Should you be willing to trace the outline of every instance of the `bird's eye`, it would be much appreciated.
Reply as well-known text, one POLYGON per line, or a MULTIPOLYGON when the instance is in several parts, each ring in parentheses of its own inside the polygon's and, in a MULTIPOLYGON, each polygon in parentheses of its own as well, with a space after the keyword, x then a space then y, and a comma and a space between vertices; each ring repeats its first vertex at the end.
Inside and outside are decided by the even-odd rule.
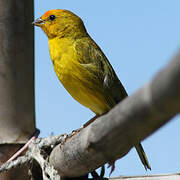
POLYGON ((49 18, 52 22, 56 17, 55 15, 50 15, 49 18))

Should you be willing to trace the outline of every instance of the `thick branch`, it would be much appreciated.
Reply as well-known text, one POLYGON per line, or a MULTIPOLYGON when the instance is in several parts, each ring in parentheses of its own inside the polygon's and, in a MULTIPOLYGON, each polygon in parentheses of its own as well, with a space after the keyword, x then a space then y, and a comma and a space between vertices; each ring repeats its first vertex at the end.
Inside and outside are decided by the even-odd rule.
MULTIPOLYGON (((29 166, 29 168, 33 160, 35 160, 39 166, 39 167, 42 171, 42 174, 43 180, 60 180, 60 177, 57 172, 53 167, 53 166, 49 164, 47 157, 52 148, 54 148, 55 145, 60 143, 63 142, 66 137, 66 135, 61 135, 57 136, 51 136, 47 138, 41 139, 37 139, 29 145, 29 148, 24 156, 18 157, 16 160, 4 163, 1 167, 0 165, 0 173, 2 176, 2 173, 13 169, 14 168, 20 167, 24 167, 27 163, 29 166)), ((35 171, 31 174, 34 175, 35 171)), ((36 170, 36 169, 34 170, 39 171, 38 169, 36 170)))
POLYGON ((57 169, 61 176, 72 177, 82 175, 92 171, 106 163, 110 163, 125 155, 136 144, 144 139, 170 120, 174 116, 180 112, 180 105, 179 101, 180 97, 180 85, 179 81, 180 73, 180 52, 164 69, 157 74, 153 80, 138 91, 137 92, 120 103, 107 114, 99 118, 87 127, 66 140, 66 142, 62 145, 58 145, 52 152, 50 156, 50 161, 55 167, 57 169))

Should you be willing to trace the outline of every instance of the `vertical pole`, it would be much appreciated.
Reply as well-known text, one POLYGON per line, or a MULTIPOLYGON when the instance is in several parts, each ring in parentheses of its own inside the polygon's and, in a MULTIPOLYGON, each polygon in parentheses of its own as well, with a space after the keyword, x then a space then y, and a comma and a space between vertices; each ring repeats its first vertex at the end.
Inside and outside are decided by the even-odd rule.
POLYGON ((17 144, 24 143, 28 139, 35 129, 35 125, 34 84, 34 32, 31 23, 33 20, 33 0, 0 0, 0 162, 2 163, 9 158, 10 155, 14 153, 17 149, 17 144))

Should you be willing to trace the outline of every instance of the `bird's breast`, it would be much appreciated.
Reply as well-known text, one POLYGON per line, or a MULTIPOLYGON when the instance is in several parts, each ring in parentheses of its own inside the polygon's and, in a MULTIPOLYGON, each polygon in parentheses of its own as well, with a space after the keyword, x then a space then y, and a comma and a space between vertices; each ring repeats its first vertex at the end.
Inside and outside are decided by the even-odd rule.
POLYGON ((55 71, 59 79, 65 88, 70 94, 73 98, 83 105, 89 108, 94 112, 97 114, 101 114, 109 110, 110 108, 105 98, 101 83, 99 81, 95 75, 86 69, 88 68, 84 66, 78 61, 78 55, 74 49, 73 46, 68 45, 70 46, 63 47, 58 45, 59 48, 53 44, 50 49, 50 53, 54 68, 55 71))
POLYGON ((54 69, 59 79, 65 88, 75 100, 76 100, 81 104, 90 109, 97 114, 101 114, 109 110, 110 108, 105 98, 103 90, 100 85, 96 84, 96 79, 92 79, 92 76, 78 64, 71 62, 60 64, 62 63, 56 63, 55 61, 54 65, 54 69))

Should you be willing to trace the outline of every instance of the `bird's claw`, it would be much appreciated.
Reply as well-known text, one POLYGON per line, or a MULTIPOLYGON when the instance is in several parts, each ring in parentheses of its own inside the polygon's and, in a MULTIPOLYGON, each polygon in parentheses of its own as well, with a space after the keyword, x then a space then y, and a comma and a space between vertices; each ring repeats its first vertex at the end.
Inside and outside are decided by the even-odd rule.
POLYGON ((109 177, 115 169, 115 162, 111 162, 113 163, 109 163, 108 168, 112 167, 111 168, 111 172, 110 170, 109 177))

